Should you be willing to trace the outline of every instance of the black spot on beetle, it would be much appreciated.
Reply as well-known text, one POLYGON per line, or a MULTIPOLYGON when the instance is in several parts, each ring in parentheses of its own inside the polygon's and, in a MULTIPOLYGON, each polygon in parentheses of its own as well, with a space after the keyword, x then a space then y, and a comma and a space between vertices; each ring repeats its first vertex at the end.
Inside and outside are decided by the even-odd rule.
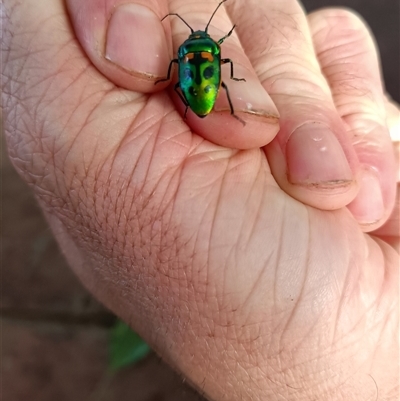
POLYGON ((214 73, 214 68, 213 66, 209 66, 204 69, 203 74, 204 79, 208 79, 212 77, 214 73))

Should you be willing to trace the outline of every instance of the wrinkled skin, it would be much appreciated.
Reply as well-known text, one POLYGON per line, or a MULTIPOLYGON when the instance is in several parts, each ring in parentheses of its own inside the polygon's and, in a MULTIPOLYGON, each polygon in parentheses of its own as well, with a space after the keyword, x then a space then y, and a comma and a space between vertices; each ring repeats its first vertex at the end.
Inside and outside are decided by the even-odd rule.
POLYGON ((201 120, 189 112, 187 121, 182 120, 183 107, 176 96, 154 81, 165 76, 170 61, 189 29, 175 18, 159 22, 168 11, 179 13, 197 29, 203 28, 217 3, 154 0, 139 3, 146 6, 149 24, 140 24, 133 13, 116 15, 107 32, 107 24, 120 0, 23 0, 2 0, 2 78, 4 121, 10 157, 21 176, 30 184, 73 270, 96 297, 130 324, 170 363, 211 400, 247 401, 252 400, 397 400, 399 395, 399 308, 398 243, 399 203, 395 199, 398 171, 394 154, 398 154, 398 107, 386 99, 379 76, 379 64, 370 34, 358 17, 348 11, 327 9, 306 16, 294 0, 268 1, 230 0, 220 8, 209 29, 217 39, 229 31, 234 20, 238 27, 223 46, 224 56, 234 59, 236 76, 246 78, 246 83, 228 82, 236 110, 246 123, 245 127, 229 115, 221 95, 220 110, 201 120))

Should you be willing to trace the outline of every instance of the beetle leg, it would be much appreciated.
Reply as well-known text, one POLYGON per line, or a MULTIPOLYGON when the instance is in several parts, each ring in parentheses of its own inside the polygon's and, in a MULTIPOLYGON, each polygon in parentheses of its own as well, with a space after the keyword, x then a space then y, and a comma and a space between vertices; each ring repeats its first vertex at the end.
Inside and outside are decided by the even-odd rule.
POLYGON ((221 85, 224 89, 226 92, 227 97, 228 101, 230 107, 231 115, 239 121, 245 126, 246 124, 243 120, 234 113, 234 109, 232 103, 227 85, 226 85, 222 80, 221 85))
POLYGON ((231 35, 236 26, 237 25, 233 25, 233 26, 229 32, 225 36, 220 39, 219 39, 217 43, 220 45, 224 42, 223 41, 231 35))
POLYGON ((187 101, 182 94, 178 89, 180 88, 180 83, 179 81, 175 84, 174 89, 176 93, 177 93, 181 100, 184 104, 186 107, 184 115, 184 119, 186 119, 186 115, 189 107, 189 105, 187 101))
POLYGON ((175 63, 178 64, 178 59, 172 59, 169 65, 167 76, 166 78, 162 79, 156 81, 155 84, 162 82, 169 81, 170 79, 172 66, 174 62, 175 63))
POLYGON ((230 63, 230 79, 237 81, 247 81, 243 78, 237 78, 233 76, 233 63, 231 59, 227 58, 225 59, 221 59, 221 64, 225 64, 230 63))

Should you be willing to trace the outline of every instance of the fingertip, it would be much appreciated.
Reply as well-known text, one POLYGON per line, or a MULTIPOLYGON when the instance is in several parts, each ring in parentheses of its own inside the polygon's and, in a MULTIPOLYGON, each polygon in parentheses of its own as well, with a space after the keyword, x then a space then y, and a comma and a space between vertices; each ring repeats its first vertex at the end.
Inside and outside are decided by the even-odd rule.
MULTIPOLYGON (((355 199, 347 206, 365 232, 369 232, 375 230, 383 225, 387 220, 393 211, 396 200, 398 173, 398 167, 392 147, 385 141, 380 141, 379 146, 370 137, 366 144, 374 146, 368 147, 362 142, 356 147, 361 164, 361 173, 359 179, 360 189, 355 199)), ((378 127, 377 130, 383 134, 387 127, 378 127)), ((375 138, 384 138, 384 135, 374 135, 375 138)))
POLYGON ((169 83, 154 85, 156 81, 164 78, 172 53, 172 45, 169 25, 162 25, 161 18, 168 12, 166 3, 152 0, 146 2, 130 3, 123 3, 122 0, 108 1, 101 5, 96 0, 88 0, 84 2, 73 0, 68 0, 67 2, 72 22, 79 40, 91 61, 105 77, 120 87, 141 92, 155 92, 164 89, 169 83))
POLYGON ((211 113, 202 118, 196 115, 189 107, 186 112, 186 107, 178 95, 171 87, 170 92, 177 109, 183 120, 195 133, 215 144, 226 147, 237 149, 249 149, 262 147, 269 143, 277 134, 279 130, 279 115, 272 101, 260 84, 260 91, 265 93, 260 97, 264 98, 257 101, 255 91, 252 92, 253 84, 250 84, 250 89, 245 87, 248 82, 238 82, 230 80, 227 85, 228 86, 234 114, 232 115, 227 95, 221 87, 217 101, 214 108, 211 113), (246 94, 253 92, 248 98, 246 94))
POLYGON ((385 214, 385 205, 379 178, 376 173, 370 170, 366 170, 361 173, 359 180, 359 190, 356 197, 348 206, 348 208, 362 228, 366 231, 371 231, 377 228, 384 223, 385 214))
MULTIPOLYGON (((342 208, 349 204, 356 197, 358 189, 357 172, 342 180, 325 180, 319 181, 307 179, 304 181, 292 182, 289 175, 287 157, 280 144, 277 136, 273 141, 264 148, 272 173, 279 186, 289 195, 305 204, 309 205, 322 210, 334 210, 342 208)), ((318 173, 318 167, 312 171, 318 173)), ((321 173, 326 175, 326 171, 321 173)))
MULTIPOLYGON (((186 118, 183 122, 191 128, 193 132, 199 135, 203 138, 217 145, 235 149, 245 150, 246 149, 261 148, 272 140, 276 135, 279 130, 279 118, 273 115, 267 116, 263 116, 239 111, 235 113, 239 118, 233 117, 228 109, 221 111, 213 111, 204 118, 200 118, 194 114, 191 110, 188 110, 186 118)), ((178 105, 178 109, 183 115, 185 111, 185 105, 178 105)))
POLYGON ((127 71, 143 75, 151 80, 158 79, 164 75, 164 66, 168 64, 169 58, 167 47, 167 39, 162 25, 158 16, 149 8, 140 4, 128 3, 117 7, 111 15, 106 33, 105 50, 104 57, 108 60, 127 71))

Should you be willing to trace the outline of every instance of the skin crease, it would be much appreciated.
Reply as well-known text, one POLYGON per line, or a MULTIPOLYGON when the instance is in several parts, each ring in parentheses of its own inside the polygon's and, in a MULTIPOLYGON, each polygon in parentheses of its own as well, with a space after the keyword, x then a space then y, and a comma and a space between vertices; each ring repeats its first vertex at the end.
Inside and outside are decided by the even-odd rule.
MULTIPOLYGON (((21 176, 30 184, 69 263, 85 285, 98 299, 133 326, 167 362, 180 372, 210 400, 258 400, 393 401, 399 398, 399 279, 398 230, 399 202, 393 199, 398 178, 388 132, 392 134, 394 148, 398 150, 398 106, 387 102, 377 77, 365 60, 354 57, 351 64, 360 74, 359 91, 338 90, 349 77, 340 69, 342 59, 364 48, 367 59, 378 65, 372 39, 360 19, 347 11, 326 9, 305 17, 296 1, 261 3, 265 10, 254 10, 244 1, 228 2, 214 22, 222 30, 232 25, 227 16, 241 24, 236 33, 244 49, 234 47, 240 42, 236 38, 229 46, 250 74, 255 73, 277 107, 282 128, 275 138, 269 121, 257 122, 270 135, 263 144, 259 133, 248 136, 253 145, 246 150, 236 149, 246 141, 240 131, 227 139, 230 148, 215 145, 193 132, 209 129, 221 145, 223 131, 216 128, 237 122, 217 113, 198 122, 192 115, 185 124, 167 92, 154 86, 154 77, 147 79, 111 65, 101 54, 100 38, 106 34, 91 15, 106 10, 113 1, 95 2, 62 1, 5 0, 2 4, 2 79, 4 123, 10 157, 21 176), (297 185, 287 182, 282 151, 290 124, 298 126, 306 110, 309 121, 324 120, 349 129, 338 128, 339 141, 355 176, 366 170, 378 171, 385 216, 366 226, 356 216, 364 214, 368 200, 357 198, 357 178, 352 177, 351 189, 297 185), (250 47, 245 28, 273 26, 258 19, 257 15, 268 15, 275 26, 288 27, 288 20, 296 27, 298 44, 307 48, 301 37, 313 39, 315 54, 310 50, 302 61, 281 39, 272 36, 267 46, 272 53, 279 50, 283 63, 272 68, 259 49, 250 47), (301 100, 295 96, 310 88, 318 88, 319 107, 315 107, 317 99, 301 100), (302 67, 315 70, 312 75, 296 76, 302 67), (348 32, 355 33, 359 39, 354 50, 348 32), (362 141, 357 126, 370 135, 362 141), (358 204, 343 207, 355 198, 358 204), (364 92, 367 85, 369 96, 355 95, 364 92)), ((209 17, 216 3, 158 2, 145 2, 160 18, 170 10, 186 14, 191 6, 209 17)), ((176 48, 184 30, 173 23, 164 27, 176 48)))

